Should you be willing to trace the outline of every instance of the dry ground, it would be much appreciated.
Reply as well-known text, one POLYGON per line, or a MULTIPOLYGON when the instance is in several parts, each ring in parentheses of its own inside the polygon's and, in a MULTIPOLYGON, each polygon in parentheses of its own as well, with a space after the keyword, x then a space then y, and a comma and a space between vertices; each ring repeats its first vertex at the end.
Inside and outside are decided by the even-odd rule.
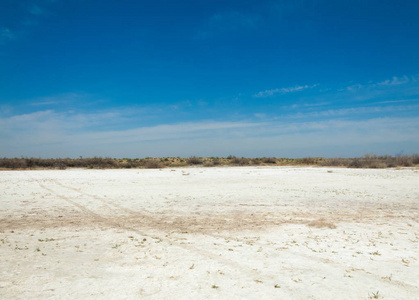
POLYGON ((361 169, 286 167, 222 167, 218 168, 188 168, 153 170, 86 170, 0 171, 0 299, 293 299, 419 299, 419 188, 419 171, 414 169, 361 169))

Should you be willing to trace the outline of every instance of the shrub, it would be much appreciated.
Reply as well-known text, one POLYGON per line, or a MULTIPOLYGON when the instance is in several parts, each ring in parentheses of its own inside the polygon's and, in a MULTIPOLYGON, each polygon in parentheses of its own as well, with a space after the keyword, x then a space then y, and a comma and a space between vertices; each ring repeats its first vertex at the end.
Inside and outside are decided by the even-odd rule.
POLYGON ((258 158, 253 158, 255 159, 251 159, 250 164, 253 165, 260 165, 261 164, 261 160, 258 158))
POLYGON ((275 164, 277 163, 277 159, 273 157, 267 157, 266 159, 266 157, 262 159, 262 162, 266 164, 275 164))
POLYGON ((187 163, 191 165, 198 165, 203 163, 202 159, 198 157, 194 156, 192 156, 188 158, 187 163))
POLYGON ((305 157, 307 158, 302 158, 301 161, 302 164, 307 165, 312 165, 316 164, 316 159, 315 159, 311 157, 305 157))
POLYGON ((215 157, 212 161, 212 163, 214 166, 217 165, 221 165, 221 163, 220 159, 216 158, 215 157))
POLYGON ((319 162, 319 165, 324 166, 348 166, 349 163, 348 159, 342 158, 333 158, 323 161, 319 162))
POLYGON ((144 167, 149 169, 153 169, 162 168, 163 166, 163 165, 159 160, 153 159, 145 159, 144 162, 144 167))
POLYGON ((248 165, 250 160, 248 158, 240 157, 242 158, 235 157, 230 160, 230 164, 239 165, 248 165))
POLYGON ((4 158, 1 162, 0 167, 11 169, 18 169, 27 168, 27 164, 25 159, 21 158, 14 158, 10 159, 4 158))
POLYGON ((204 161, 204 166, 211 167, 221 165, 221 162, 219 158, 210 158, 210 160, 209 160, 205 162, 204 161))
POLYGON ((402 166, 408 167, 413 165, 413 158, 405 155, 406 156, 400 156, 396 157, 397 165, 402 166))
POLYGON ((362 163, 360 159, 356 158, 357 159, 353 159, 348 165, 348 167, 355 168, 361 168, 363 164, 362 163))

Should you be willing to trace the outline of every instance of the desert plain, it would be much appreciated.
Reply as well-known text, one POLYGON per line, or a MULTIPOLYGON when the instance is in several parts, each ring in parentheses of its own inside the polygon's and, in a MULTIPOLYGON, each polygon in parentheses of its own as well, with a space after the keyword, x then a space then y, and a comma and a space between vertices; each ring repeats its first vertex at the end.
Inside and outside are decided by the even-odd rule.
POLYGON ((419 170, 414 168, 384 169, 355 169, 323 167, 216 167, 212 168, 190 167, 192 168, 94 170, 82 169, 52 170, 0 171, 0 299, 419 299, 419 170))

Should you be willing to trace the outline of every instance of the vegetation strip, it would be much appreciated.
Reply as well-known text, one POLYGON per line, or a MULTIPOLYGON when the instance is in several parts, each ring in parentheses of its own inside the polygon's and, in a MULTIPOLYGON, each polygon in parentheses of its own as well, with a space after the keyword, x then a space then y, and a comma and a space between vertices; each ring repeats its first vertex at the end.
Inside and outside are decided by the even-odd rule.
POLYGON ((175 167, 184 167, 197 165, 206 167, 221 166, 294 166, 302 165, 321 166, 330 166, 356 168, 380 168, 403 167, 411 167, 419 165, 419 153, 414 155, 394 156, 387 156, 367 155, 356 158, 333 158, 311 157, 294 159, 286 158, 265 157, 261 158, 250 158, 231 156, 225 158, 219 157, 200 157, 192 156, 188 158, 173 157, 157 158, 149 158, 136 159, 124 158, 120 159, 95 157, 91 158, 50 158, 46 159, 38 158, 0 158, 0 168, 5 169, 56 169, 79 168, 102 169, 141 168, 149 169, 175 167))

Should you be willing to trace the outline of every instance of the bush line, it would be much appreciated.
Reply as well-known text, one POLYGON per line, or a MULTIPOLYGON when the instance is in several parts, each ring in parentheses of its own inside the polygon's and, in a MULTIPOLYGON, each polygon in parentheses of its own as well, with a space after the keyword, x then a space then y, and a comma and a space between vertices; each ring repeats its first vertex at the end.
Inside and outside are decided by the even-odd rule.
POLYGON ((173 157, 133 159, 127 158, 120 159, 95 157, 91 158, 79 158, 75 159, 69 158, 46 159, 36 158, 0 158, 0 169, 58 169, 77 168, 100 169, 144 168, 149 169, 175 167, 200 166, 210 167, 215 166, 321 166, 327 166, 357 168, 380 168, 411 167, 419 165, 419 154, 398 156, 380 156, 369 154, 364 156, 356 158, 332 158, 310 157, 295 159, 270 157, 254 158, 250 158, 231 156, 225 158, 221 157, 200 157, 192 156, 188 158, 173 157))

